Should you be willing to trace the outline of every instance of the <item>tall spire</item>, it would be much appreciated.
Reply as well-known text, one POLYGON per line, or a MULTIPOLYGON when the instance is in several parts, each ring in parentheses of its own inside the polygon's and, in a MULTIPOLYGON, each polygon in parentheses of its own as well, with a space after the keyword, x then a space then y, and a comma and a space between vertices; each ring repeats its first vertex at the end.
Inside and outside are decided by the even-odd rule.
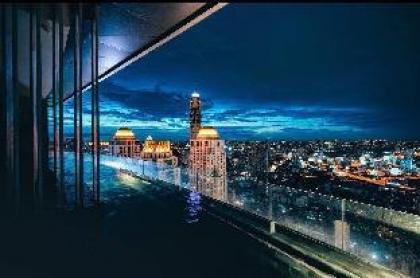
POLYGON ((200 97, 198 92, 194 91, 191 96, 190 103, 190 112, 189 116, 190 122, 190 139, 195 139, 201 127, 201 104, 200 97))

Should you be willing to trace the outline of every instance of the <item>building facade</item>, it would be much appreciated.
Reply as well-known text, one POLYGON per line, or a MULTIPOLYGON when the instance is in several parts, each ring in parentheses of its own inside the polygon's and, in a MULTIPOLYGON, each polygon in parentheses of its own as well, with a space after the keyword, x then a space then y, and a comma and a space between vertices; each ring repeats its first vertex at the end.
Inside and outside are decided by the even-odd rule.
POLYGON ((218 132, 212 127, 201 127, 195 139, 190 139, 189 170, 189 177, 192 188, 206 195, 216 199, 223 200, 227 199, 226 168, 226 161, 225 144, 224 140, 220 139, 218 132))
POLYGON ((157 162, 164 162, 170 165, 174 166, 178 166, 178 158, 172 154, 171 145, 169 140, 163 140, 159 141, 155 140, 150 136, 148 136, 144 143, 143 149, 140 155, 141 159, 145 160, 149 160, 157 162))
POLYGON ((112 139, 109 143, 109 152, 112 156, 135 157, 140 157, 141 153, 141 146, 140 142, 136 139, 135 135, 132 130, 126 127, 122 127, 117 130, 112 139))

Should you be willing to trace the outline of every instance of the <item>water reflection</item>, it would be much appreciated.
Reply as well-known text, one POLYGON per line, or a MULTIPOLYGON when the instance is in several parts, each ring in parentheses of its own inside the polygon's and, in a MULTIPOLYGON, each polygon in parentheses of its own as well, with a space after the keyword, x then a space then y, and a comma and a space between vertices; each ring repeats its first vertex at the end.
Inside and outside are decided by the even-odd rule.
POLYGON ((140 183, 139 179, 136 178, 129 174, 124 172, 125 171, 118 171, 116 175, 117 178, 119 182, 125 185, 133 188, 138 189, 140 185, 140 183))
POLYGON ((194 191, 190 191, 188 195, 187 202, 187 213, 186 222, 189 223, 194 223, 198 221, 199 219, 200 214, 201 210, 201 198, 199 193, 194 191))

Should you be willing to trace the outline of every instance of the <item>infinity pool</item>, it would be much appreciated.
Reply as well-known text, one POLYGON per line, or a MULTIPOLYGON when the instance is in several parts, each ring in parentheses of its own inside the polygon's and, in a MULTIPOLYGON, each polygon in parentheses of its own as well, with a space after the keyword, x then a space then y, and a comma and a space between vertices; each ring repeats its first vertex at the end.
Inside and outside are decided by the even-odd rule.
POLYGON ((275 259, 271 251, 246 235, 206 214, 201 208, 199 194, 180 192, 174 187, 162 187, 132 177, 108 167, 102 167, 101 171, 103 204, 99 210, 87 209, 80 212, 53 210, 17 219, 2 220, 0 232, 0 277, 183 277, 297 277, 297 273, 288 266, 275 259))

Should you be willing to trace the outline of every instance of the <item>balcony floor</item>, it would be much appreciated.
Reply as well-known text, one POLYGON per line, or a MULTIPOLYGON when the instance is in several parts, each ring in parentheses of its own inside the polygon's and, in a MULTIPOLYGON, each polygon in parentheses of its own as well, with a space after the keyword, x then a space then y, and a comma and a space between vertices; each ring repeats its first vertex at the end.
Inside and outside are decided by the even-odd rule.
POLYGON ((52 211, 36 216, 25 217, 18 220, 2 220, 0 235, 0 277, 127 277, 131 276, 140 277, 290 277, 289 267, 274 259, 269 250, 251 238, 201 211, 195 195, 180 192, 173 188, 165 188, 139 181, 132 182, 127 186, 109 188, 104 194, 104 203, 99 211, 89 210, 78 213, 52 211))

